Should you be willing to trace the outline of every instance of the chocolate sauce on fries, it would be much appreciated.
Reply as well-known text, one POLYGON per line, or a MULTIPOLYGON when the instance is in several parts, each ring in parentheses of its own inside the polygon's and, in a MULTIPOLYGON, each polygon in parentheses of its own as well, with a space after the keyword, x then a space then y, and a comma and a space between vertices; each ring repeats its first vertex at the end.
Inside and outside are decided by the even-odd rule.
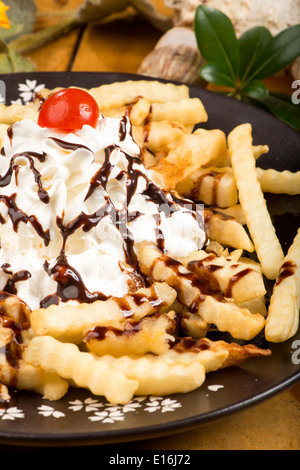
MULTIPOLYGON (((184 208, 187 202, 193 208, 189 211, 195 218, 197 214, 197 205, 191 201, 187 201, 163 190, 150 180, 147 176, 139 167, 142 163, 140 156, 132 156, 128 154, 115 143, 104 149, 104 161, 92 178, 85 199, 86 201, 100 186, 106 193, 104 204, 92 214, 81 213, 67 224, 64 223, 63 218, 57 217, 56 224, 62 237, 61 249, 54 266, 50 267, 48 262, 44 262, 44 270, 57 282, 57 291, 41 300, 40 307, 47 307, 53 303, 58 304, 60 300, 64 302, 72 299, 82 303, 108 298, 102 292, 89 292, 80 275, 68 262, 66 251, 66 244, 69 237, 81 228, 84 233, 97 226, 103 218, 110 215, 114 217, 115 224, 122 236, 124 253, 127 264, 133 268, 138 282, 147 285, 147 281, 141 273, 134 247, 134 239, 127 224, 141 215, 137 212, 130 212, 128 208, 137 188, 139 178, 143 178, 146 182, 146 187, 142 194, 148 200, 159 205, 168 217, 172 217, 173 213, 184 208), (116 208, 106 191, 110 175, 114 167, 111 161, 111 153, 120 150, 127 160, 127 169, 119 172, 116 179, 120 180, 125 179, 126 189, 126 202, 121 210, 116 208)), ((49 203, 49 195, 43 187, 41 174, 37 170, 34 163, 35 158, 44 163, 48 155, 28 151, 13 155, 6 174, 0 177, 0 188, 9 185, 14 173, 17 182, 18 165, 15 160, 20 156, 27 159, 37 185, 38 196, 43 203, 49 203)), ((24 213, 18 206, 16 202, 16 193, 9 196, 0 194, 0 201, 6 205, 14 230, 18 231, 20 223, 31 224, 46 246, 50 243, 50 235, 49 230, 44 230, 36 215, 24 213)), ((57 145, 68 151, 74 151, 80 148, 84 148, 92 152, 87 146, 62 140, 55 137, 50 137, 57 145)), ((120 141, 125 141, 128 132, 131 136, 131 123, 125 115, 120 121, 119 136, 120 141)), ((162 230, 157 226, 156 231, 157 246, 165 253, 165 243, 162 230)), ((10 127, 7 132, 11 141, 13 137, 13 128, 10 127)), ((10 291, 14 285, 14 281, 5 287, 10 291)), ((160 214, 153 215, 158 224, 160 214)), ((0 223, 6 223, 1 215, 0 223)))

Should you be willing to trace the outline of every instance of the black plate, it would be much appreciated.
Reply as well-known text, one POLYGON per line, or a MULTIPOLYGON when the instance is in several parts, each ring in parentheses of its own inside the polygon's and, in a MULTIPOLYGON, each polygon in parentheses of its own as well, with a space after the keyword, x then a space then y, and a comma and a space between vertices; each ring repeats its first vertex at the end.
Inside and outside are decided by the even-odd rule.
MULTIPOLYGON (((209 374, 204 384, 200 389, 185 395, 177 394, 170 397, 136 397, 129 405, 113 407, 106 403, 102 397, 94 397, 88 391, 73 389, 62 399, 56 402, 50 402, 35 394, 23 392, 18 393, 14 405, 6 410, 0 408, 0 443, 5 444, 36 446, 96 445, 156 437, 194 428, 256 404, 272 396, 300 380, 300 330, 292 339, 282 344, 271 345, 272 353, 271 357, 248 360, 238 367, 222 370, 209 374)), ((300 135, 289 127, 267 113, 233 99, 199 88, 191 87, 191 95, 200 97, 206 107, 209 118, 204 128, 219 128, 228 133, 237 125, 246 122, 252 123, 254 144, 268 144, 271 152, 258 160, 263 168, 272 167, 280 170, 287 169, 293 171, 300 170, 300 135)), ((0 77, 6 85, 6 104, 17 99, 22 103, 30 98, 39 85, 44 85, 49 89, 59 86, 67 87, 73 85, 88 88, 115 81, 142 78, 138 76, 112 73, 50 73, 14 74, 0 77)), ((285 252, 295 235, 300 223, 300 197, 266 196, 281 243, 285 252)))

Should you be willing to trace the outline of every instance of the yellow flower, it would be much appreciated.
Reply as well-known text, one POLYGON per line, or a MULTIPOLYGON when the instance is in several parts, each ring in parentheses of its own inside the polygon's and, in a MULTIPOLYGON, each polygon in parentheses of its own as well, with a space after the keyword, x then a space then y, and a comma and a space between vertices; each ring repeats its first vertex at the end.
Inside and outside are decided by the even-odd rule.
POLYGON ((7 10, 9 10, 9 7, 8 7, 0 0, 0 27, 2 27, 8 29, 10 28, 10 23, 6 13, 7 10))

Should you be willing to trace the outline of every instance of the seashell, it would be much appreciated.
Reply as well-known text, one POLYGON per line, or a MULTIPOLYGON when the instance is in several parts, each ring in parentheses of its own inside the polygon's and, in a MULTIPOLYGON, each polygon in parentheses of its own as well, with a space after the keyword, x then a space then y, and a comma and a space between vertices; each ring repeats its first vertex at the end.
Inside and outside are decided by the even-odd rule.
MULTIPOLYGON (((236 32, 238 38, 247 30, 256 26, 266 26, 274 36, 284 29, 292 25, 300 24, 300 0, 264 0, 263 2, 260 0, 165 0, 166 7, 173 10, 173 21, 174 27, 183 27, 193 29, 194 20, 196 8, 200 5, 204 4, 220 10, 229 17, 233 24, 236 32)), ((300 79, 300 60, 296 59, 290 67, 291 76, 295 79, 300 79)))
POLYGON ((139 74, 149 76, 155 78, 160 78, 182 82, 189 84, 194 84, 201 81, 198 72, 199 67, 204 63, 198 49, 195 36, 191 29, 183 27, 175 27, 167 31, 158 41, 153 51, 148 54, 142 62, 138 70, 139 74))
POLYGON ((298 57, 292 64, 290 70, 292 77, 296 80, 300 80, 300 57, 298 57))
POLYGON ((300 0, 239 0, 165 0, 166 6, 173 10, 173 22, 174 26, 183 26, 193 28, 194 19, 196 8, 200 5, 204 4, 220 10, 229 17, 233 24, 238 37, 247 30, 255 26, 264 26, 268 28, 273 35, 277 34, 281 31, 289 26, 300 23, 300 0))

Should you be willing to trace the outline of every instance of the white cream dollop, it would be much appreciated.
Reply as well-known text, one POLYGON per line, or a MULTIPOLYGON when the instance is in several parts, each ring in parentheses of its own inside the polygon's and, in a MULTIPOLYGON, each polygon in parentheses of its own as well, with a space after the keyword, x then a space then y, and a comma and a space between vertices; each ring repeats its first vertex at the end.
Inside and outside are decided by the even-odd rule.
POLYGON ((9 128, 0 157, 0 236, 1 240, 0 257, 0 289, 15 293, 32 309, 48 305, 45 299, 62 303, 95 300, 97 295, 121 297, 128 292, 134 269, 134 244, 146 241, 158 242, 158 232, 162 238, 164 250, 172 256, 183 256, 203 246, 206 239, 202 219, 188 200, 176 205, 169 193, 162 192, 163 198, 152 198, 149 190, 149 184, 160 194, 160 189, 149 178, 140 158, 140 149, 131 136, 131 124, 128 118, 117 119, 101 117, 96 128, 87 125, 73 133, 63 133, 57 130, 42 127, 30 120, 19 121, 9 128), (84 287, 85 296, 81 298, 79 290, 84 287), (64 267, 66 276, 61 275, 64 267))

